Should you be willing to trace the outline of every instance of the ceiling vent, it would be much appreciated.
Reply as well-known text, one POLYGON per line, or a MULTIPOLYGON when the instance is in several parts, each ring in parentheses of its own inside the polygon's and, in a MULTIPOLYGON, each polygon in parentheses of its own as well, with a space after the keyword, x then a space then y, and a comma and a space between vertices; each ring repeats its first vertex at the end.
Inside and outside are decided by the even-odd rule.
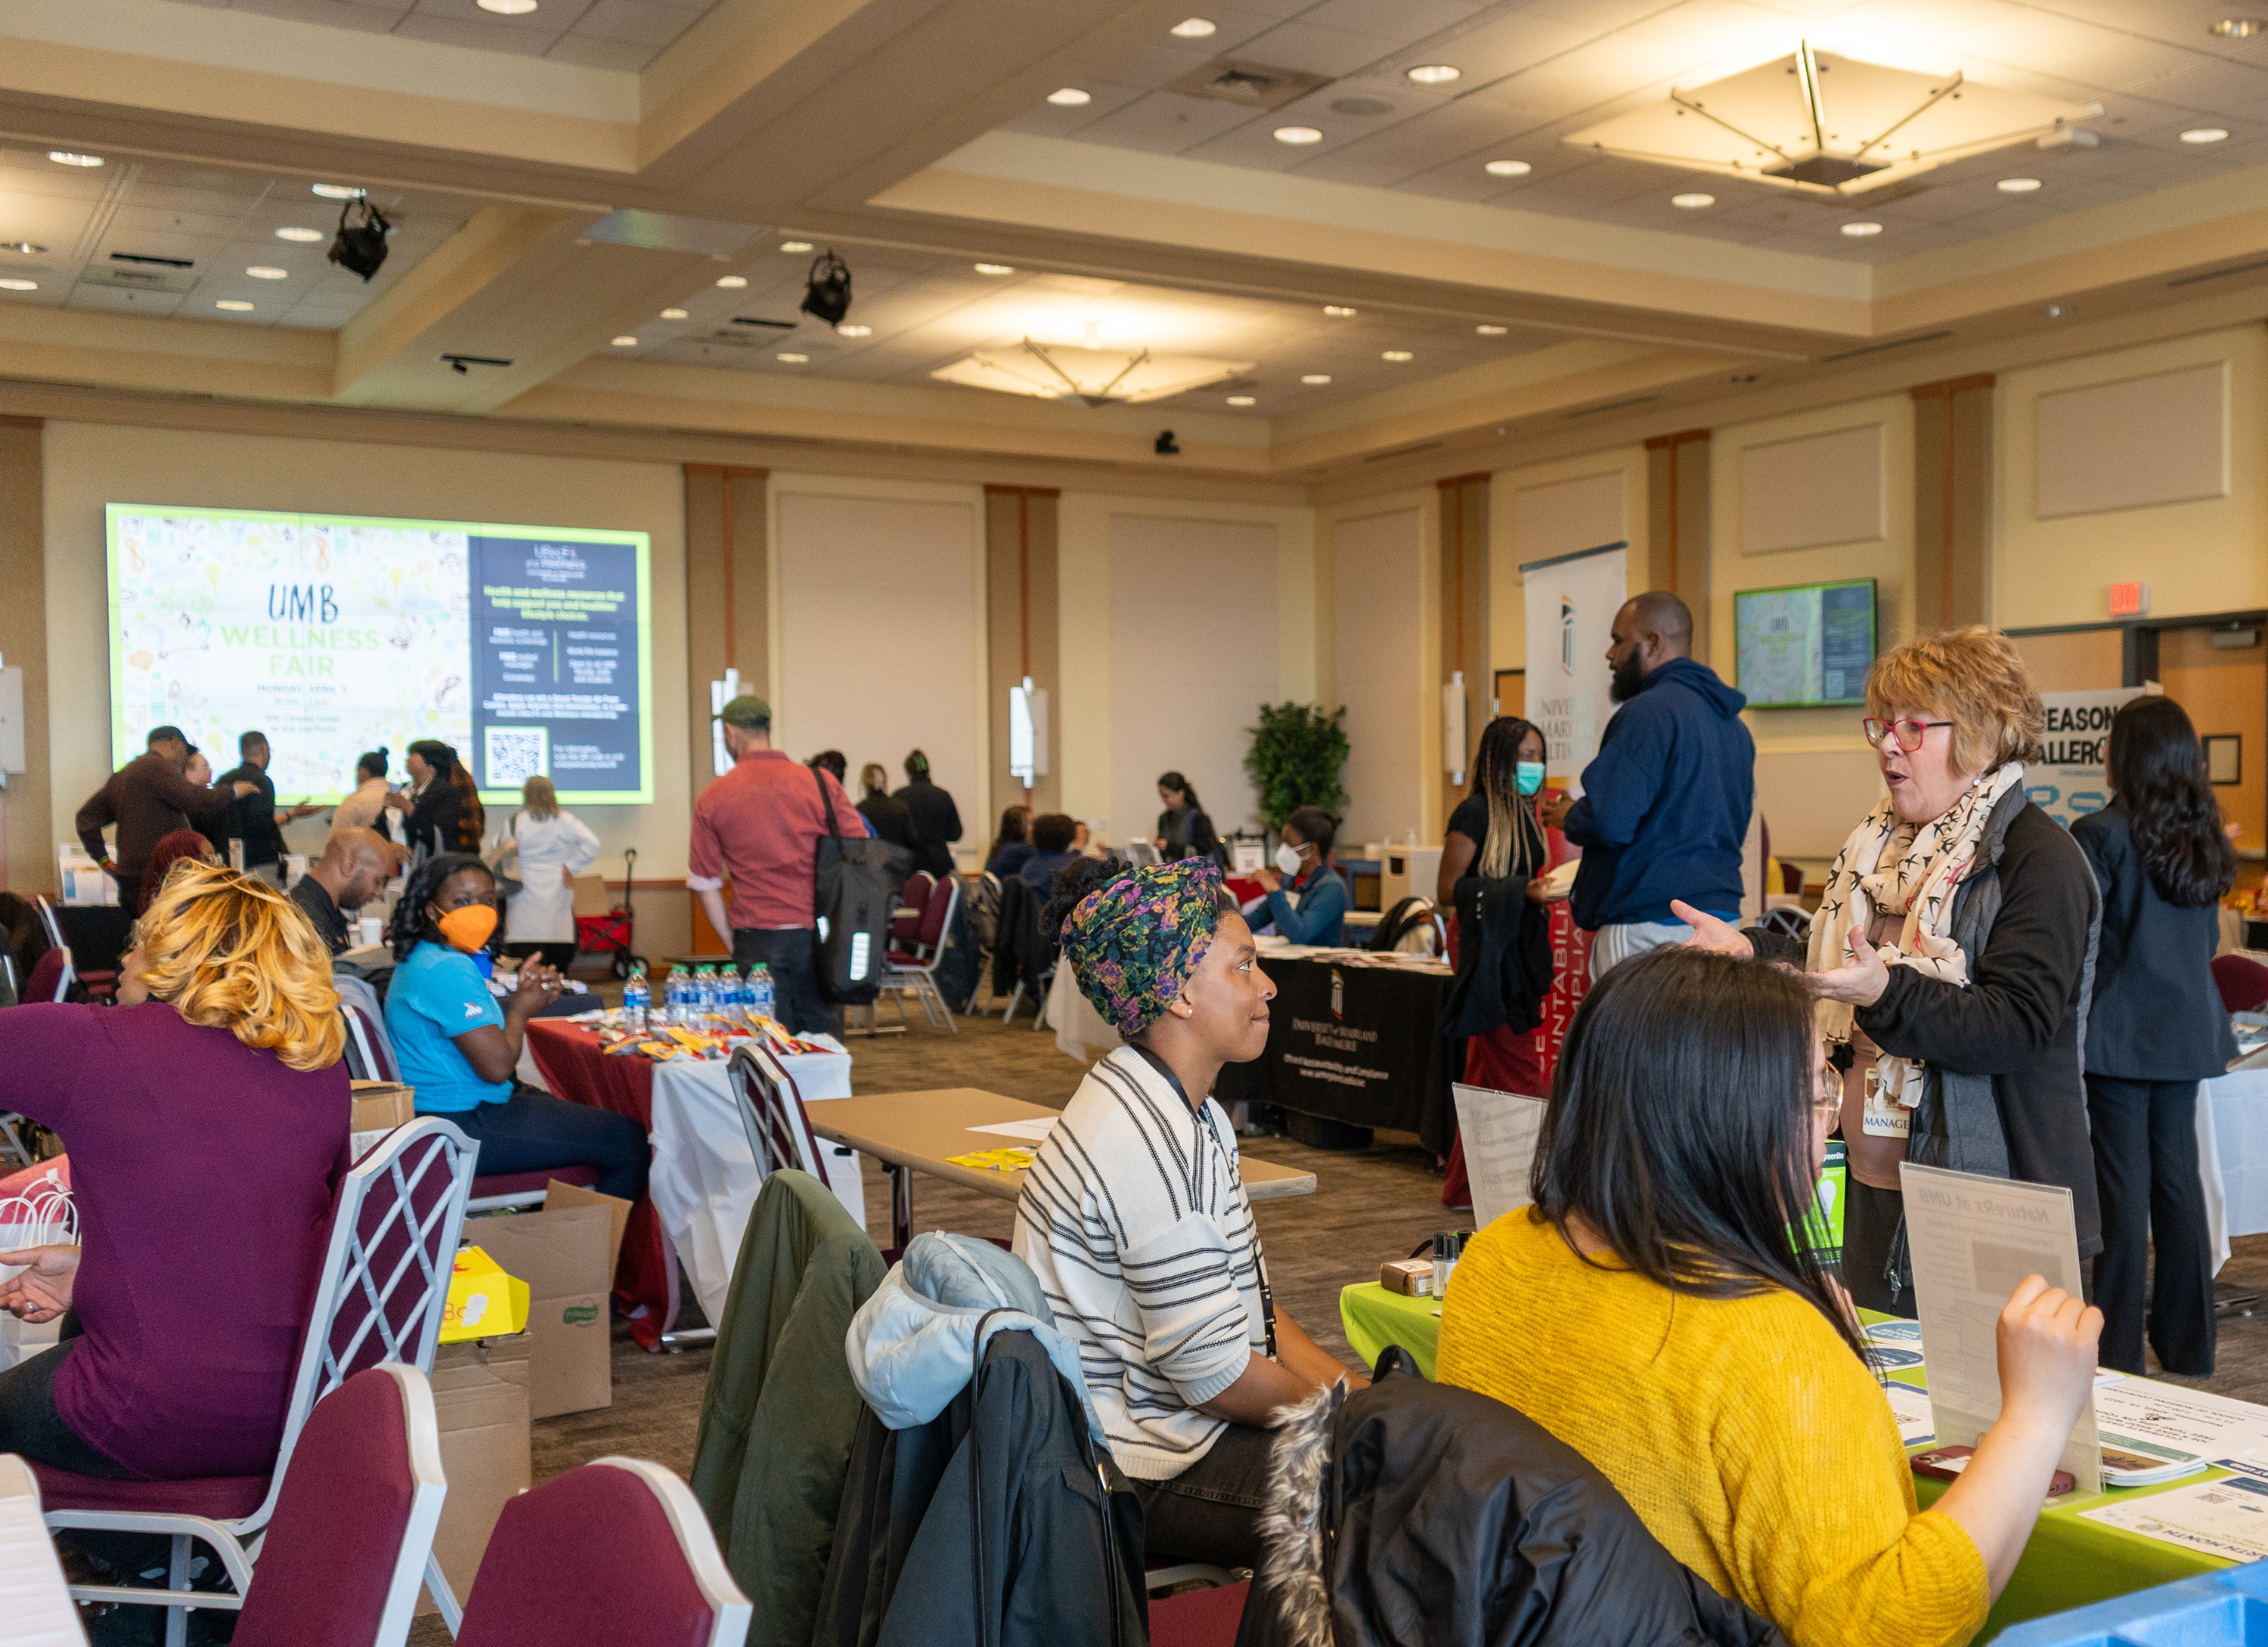
POLYGON ((89 264, 79 275, 80 283, 107 287, 177 294, 188 292, 197 283, 193 269, 120 265, 107 263, 89 264))
POLYGON ((1186 95, 1233 103, 1251 109, 1276 109, 1331 83, 1331 77, 1237 59, 1218 58, 1169 82, 1161 89, 1186 95))
POLYGON ((1821 357, 1821 364, 1834 364, 1852 359, 1942 340, 1955 334, 1948 328, 1898 340, 1862 346, 1821 357))

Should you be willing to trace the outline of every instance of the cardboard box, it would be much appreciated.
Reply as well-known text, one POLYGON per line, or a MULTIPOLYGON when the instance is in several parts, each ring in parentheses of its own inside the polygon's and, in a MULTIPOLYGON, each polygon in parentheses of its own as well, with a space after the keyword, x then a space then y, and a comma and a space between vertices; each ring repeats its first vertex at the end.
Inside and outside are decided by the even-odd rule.
MULTIPOLYGON (((438 1350, 431 1379, 436 1410, 441 1461, 448 1486, 435 1538, 434 1551, 460 1605, 468 1598, 482 1557, 504 1506, 532 1485, 528 1401, 530 1343, 525 1335, 481 1342, 444 1345, 438 1350)), ((419 1614, 438 1612, 429 1594, 420 1592, 419 1614)))
POLYGON ((394 1082, 357 1079, 351 1083, 353 1092, 353 1113, 350 1130, 357 1134, 407 1125, 415 1119, 413 1088, 394 1082))
POLYGON ((1381 1265, 1380 1283, 1387 1290, 1410 1297, 1430 1297, 1432 1293, 1432 1279, 1434 1266, 1430 1259, 1412 1259, 1389 1261, 1381 1265))
POLYGON ((626 1202, 555 1180, 549 1186, 543 1210, 483 1217, 467 1226, 497 1264, 528 1284, 527 1335, 531 1345, 530 1412, 537 1419, 611 1406, 610 1286, 630 1207, 626 1202))

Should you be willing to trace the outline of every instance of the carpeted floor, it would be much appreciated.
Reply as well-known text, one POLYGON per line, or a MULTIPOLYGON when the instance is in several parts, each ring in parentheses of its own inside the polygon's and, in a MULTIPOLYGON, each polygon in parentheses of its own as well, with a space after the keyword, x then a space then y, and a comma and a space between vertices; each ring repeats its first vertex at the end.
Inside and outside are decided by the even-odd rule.
MULTIPOLYGON (((1278 1305, 1335 1354, 1351 1358, 1339 1323, 1336 1299, 1344 1284, 1375 1276, 1381 1261, 1403 1256, 1436 1230, 1470 1228, 1469 1215, 1446 1211, 1431 1157, 1408 1135, 1381 1134, 1368 1151, 1323 1152, 1278 1136, 1244 1140, 1247 1154, 1316 1173, 1319 1188, 1312 1197, 1261 1202, 1255 1207, 1278 1305)), ((639 1349, 617 1324, 612 1408, 538 1422, 532 1430, 534 1471, 539 1482, 599 1456, 618 1453, 655 1460, 682 1474, 688 1473, 709 1360, 704 1349, 656 1356, 639 1349)), ((971 1085, 1058 1108, 1068 1099, 1084 1071, 1024 1018, 1009 1028, 995 1018, 961 1020, 958 1035, 917 1024, 908 1034, 852 1039, 854 1091, 863 1093, 971 1085)), ((2223 1319, 2218 1370, 2212 1379, 2173 1380, 2268 1404, 2268 1306, 2256 1316, 2223 1319)), ((1012 1224, 1011 1205, 926 1177, 916 1180, 916 1227, 1006 1238, 1012 1224)), ((2220 1278, 2222 1289, 2268 1293, 2268 1235, 2242 1239, 2220 1278)), ((887 1228, 887 1180, 870 1165, 866 1181, 869 1229, 887 1228)), ((412 1633, 411 1643, 437 1647, 447 1638, 431 1618, 412 1633)))

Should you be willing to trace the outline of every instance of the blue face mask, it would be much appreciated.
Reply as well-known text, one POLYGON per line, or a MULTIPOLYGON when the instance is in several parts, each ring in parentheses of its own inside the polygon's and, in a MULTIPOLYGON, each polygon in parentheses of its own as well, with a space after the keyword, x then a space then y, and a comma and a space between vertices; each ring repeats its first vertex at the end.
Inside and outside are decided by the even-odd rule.
POLYGON ((1516 762, 1516 776, 1519 793, 1523 797, 1532 797, 1540 791, 1544 781, 1545 767, 1542 762, 1523 761, 1516 762))

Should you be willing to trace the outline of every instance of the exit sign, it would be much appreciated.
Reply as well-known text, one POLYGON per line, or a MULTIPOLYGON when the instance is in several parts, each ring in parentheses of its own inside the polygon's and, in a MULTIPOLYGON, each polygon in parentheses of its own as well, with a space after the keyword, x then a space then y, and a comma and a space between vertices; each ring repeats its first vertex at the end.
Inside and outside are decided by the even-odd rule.
POLYGON ((2110 615, 2114 618, 2146 615, 2149 609, 2149 591, 2147 584, 2143 582, 2114 583, 2110 589, 2110 615))

